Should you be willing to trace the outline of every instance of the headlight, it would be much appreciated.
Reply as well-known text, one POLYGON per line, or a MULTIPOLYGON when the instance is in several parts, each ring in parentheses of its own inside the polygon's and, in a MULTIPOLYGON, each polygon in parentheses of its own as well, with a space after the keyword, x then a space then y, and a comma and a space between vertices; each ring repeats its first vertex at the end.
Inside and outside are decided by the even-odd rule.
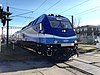
POLYGON ((50 48, 47 49, 50 50, 50 48))
POLYGON ((62 30, 62 32, 66 32, 66 30, 62 30))
POLYGON ((53 47, 52 45, 51 47, 53 47))
POLYGON ((96 38, 95 41, 98 41, 96 38))
POLYGON ((74 43, 71 43, 71 46, 74 46, 74 43))
POLYGON ((74 43, 77 43, 77 40, 75 40, 74 43))

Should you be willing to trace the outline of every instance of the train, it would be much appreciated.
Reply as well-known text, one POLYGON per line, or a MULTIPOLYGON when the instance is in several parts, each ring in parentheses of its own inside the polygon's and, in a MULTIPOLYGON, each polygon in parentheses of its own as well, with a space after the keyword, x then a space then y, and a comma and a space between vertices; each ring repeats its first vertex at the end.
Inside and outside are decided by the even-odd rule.
POLYGON ((18 45, 27 47, 31 48, 31 49, 36 51, 36 53, 41 54, 41 55, 53 58, 56 60, 67 60, 74 55, 78 54, 77 53, 77 45, 78 47, 77 41, 77 37, 74 29, 72 25, 72 24, 69 19, 63 16, 59 15, 49 14, 50 15, 44 14, 43 14, 33 21, 32 21, 27 25, 24 27, 19 31, 18 31, 12 35, 12 40, 16 42, 13 42, 18 45))

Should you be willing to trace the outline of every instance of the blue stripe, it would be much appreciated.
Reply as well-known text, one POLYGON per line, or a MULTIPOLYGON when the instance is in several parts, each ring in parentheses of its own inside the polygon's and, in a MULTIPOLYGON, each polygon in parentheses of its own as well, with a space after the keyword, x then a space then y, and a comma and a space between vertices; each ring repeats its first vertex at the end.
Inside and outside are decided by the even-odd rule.
POLYGON ((36 37, 32 37, 25 35, 25 37, 27 40, 28 41, 32 41, 37 43, 50 44, 55 44, 55 41, 58 41, 56 42, 60 44, 63 43, 74 43, 74 41, 78 38, 65 39, 53 38, 42 38, 36 37))

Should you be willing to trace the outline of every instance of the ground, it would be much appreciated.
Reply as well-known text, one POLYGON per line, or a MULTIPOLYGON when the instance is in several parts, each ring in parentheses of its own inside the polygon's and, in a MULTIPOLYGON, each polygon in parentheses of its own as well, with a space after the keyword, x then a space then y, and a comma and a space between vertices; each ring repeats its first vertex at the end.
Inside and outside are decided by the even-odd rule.
MULTIPOLYGON (((78 71, 69 69, 70 68, 66 68, 66 70, 61 68, 56 67, 55 64, 50 63, 47 59, 47 58, 36 54, 36 53, 26 50, 17 46, 16 45, 14 50, 12 47, 12 45, 9 45, 9 47, 6 47, 6 45, 2 45, 2 52, 0 52, 0 75, 67 75, 65 74, 72 75, 76 75, 74 74, 78 75, 76 74, 81 75, 85 75, 83 74, 78 71)), ((97 52, 95 46, 87 45, 82 45, 82 44, 78 47, 80 47, 79 49, 85 50, 86 48, 85 54, 79 54, 81 55, 77 58, 79 58, 83 60, 89 61, 93 63, 98 66, 100 66, 100 59, 99 61, 100 55, 98 50, 97 52), (92 49, 90 48, 92 48, 93 52, 90 52, 88 51, 87 50, 92 49), (87 52, 89 53, 86 53, 86 51, 87 51, 87 52), (94 49, 95 47, 95 51, 94 49)))

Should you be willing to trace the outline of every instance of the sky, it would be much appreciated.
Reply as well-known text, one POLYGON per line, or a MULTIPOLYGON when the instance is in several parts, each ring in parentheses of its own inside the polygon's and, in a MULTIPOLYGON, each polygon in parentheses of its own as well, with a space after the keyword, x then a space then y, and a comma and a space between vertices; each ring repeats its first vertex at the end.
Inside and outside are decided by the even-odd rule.
MULTIPOLYGON (((12 13, 11 18, 12 20, 10 22, 10 26, 17 26, 21 27, 25 26, 30 22, 34 20, 38 17, 43 14, 57 14, 57 15, 59 14, 64 16, 70 19, 71 21, 71 17, 73 14, 74 18, 74 25, 75 27, 79 26, 88 25, 100 25, 100 0, 0 0, 0 5, 1 3, 3 8, 6 12, 6 7, 9 6, 10 8, 10 12, 12 13), (24 14, 22 13, 31 12, 29 11, 33 11, 33 12, 22 15, 20 15, 18 14, 24 14), (15 15, 19 15, 19 16, 17 16, 15 15)), ((0 27, 2 27, 2 25, 0 22, 0 27)))

